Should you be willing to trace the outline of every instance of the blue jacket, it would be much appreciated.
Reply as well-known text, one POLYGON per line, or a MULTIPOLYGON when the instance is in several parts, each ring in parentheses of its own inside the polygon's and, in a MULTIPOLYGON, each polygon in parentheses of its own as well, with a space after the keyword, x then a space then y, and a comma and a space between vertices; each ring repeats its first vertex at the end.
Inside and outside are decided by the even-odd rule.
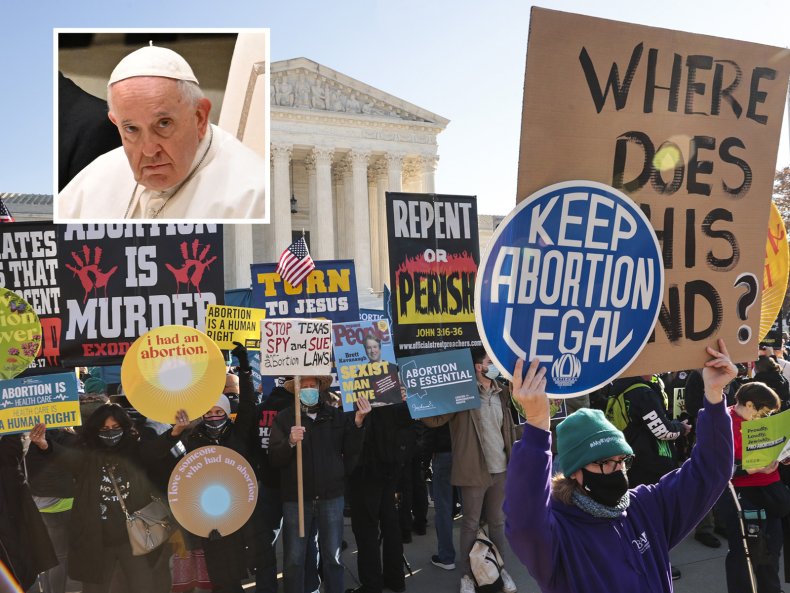
POLYGON ((631 490, 630 507, 616 519, 595 518, 573 505, 567 505, 550 497, 552 468, 550 433, 526 424, 522 439, 515 444, 507 473, 505 505, 506 534, 513 550, 525 565, 544 593, 633 593, 671 593, 673 589, 670 571, 669 550, 683 540, 715 503, 730 479, 733 465, 733 447, 731 423, 724 403, 712 405, 707 400, 697 422, 697 445, 683 467, 667 474, 655 485, 639 486, 631 490))

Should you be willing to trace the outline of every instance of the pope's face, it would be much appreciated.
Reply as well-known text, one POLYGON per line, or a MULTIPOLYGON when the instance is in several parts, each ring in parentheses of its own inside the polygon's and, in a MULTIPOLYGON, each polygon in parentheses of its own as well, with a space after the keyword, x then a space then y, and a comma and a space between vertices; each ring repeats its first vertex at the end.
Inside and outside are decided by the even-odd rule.
POLYGON ((201 99, 196 106, 183 97, 176 80, 160 77, 133 77, 118 82, 111 87, 112 107, 109 117, 119 130, 125 152, 136 181, 148 189, 159 191, 171 188, 184 180, 189 173, 200 141, 206 133, 211 103, 206 99, 201 99))

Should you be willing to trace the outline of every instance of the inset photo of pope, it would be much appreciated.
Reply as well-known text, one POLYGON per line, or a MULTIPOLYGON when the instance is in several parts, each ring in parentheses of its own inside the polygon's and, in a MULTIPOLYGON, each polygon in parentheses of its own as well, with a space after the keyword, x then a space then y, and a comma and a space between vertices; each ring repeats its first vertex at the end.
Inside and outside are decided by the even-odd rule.
POLYGON ((163 222, 196 221, 236 223, 269 222, 269 35, 266 29, 200 31, 196 30, 54 30, 56 74, 55 96, 56 178, 57 192, 53 214, 56 222, 115 222, 138 220, 163 222))

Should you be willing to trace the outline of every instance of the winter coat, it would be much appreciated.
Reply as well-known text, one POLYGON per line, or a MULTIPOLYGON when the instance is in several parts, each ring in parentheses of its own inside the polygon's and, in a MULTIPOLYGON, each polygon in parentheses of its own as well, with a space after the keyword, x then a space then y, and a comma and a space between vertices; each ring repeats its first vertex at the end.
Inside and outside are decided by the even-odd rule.
POLYGON ((106 464, 115 465, 115 477, 129 483, 128 496, 124 501, 129 513, 133 513, 151 502, 152 497, 165 498, 154 486, 147 475, 147 468, 164 461, 177 440, 169 431, 156 440, 144 443, 125 436, 121 443, 113 448, 96 449, 82 445, 77 447, 67 447, 48 439, 49 448, 42 452, 35 444, 30 447, 28 455, 34 456, 41 455, 48 457, 47 462, 61 464, 70 471, 76 480, 75 496, 68 528, 68 575, 75 580, 97 584, 102 580, 103 566, 97 561, 108 542, 104 540, 108 529, 113 531, 118 539, 127 537, 125 524, 119 507, 108 513, 108 520, 113 523, 104 527, 100 514, 101 497, 100 488, 113 488, 110 484, 102 483, 102 466, 106 464))
POLYGON ((413 458, 417 447, 418 433, 405 403, 374 407, 366 418, 364 439, 359 459, 354 470, 355 476, 377 479, 389 478, 396 479, 400 476, 403 467, 413 458))
POLYGON ((642 485, 630 490, 630 505, 616 518, 596 518, 574 505, 567 505, 551 496, 552 463, 550 432, 526 424, 523 438, 515 444, 508 472, 504 507, 506 535, 513 551, 525 565, 543 593, 630 593, 634 592, 671 593, 672 589, 669 550, 682 541, 713 506, 729 480, 733 464, 733 443, 731 425, 724 403, 712 404, 706 401, 697 423, 698 445, 681 468, 666 475, 655 485, 642 485))
POLYGON ((272 467, 268 453, 271 434, 276 417, 283 410, 294 405, 294 395, 278 385, 264 402, 258 405, 255 416, 257 420, 254 430, 254 442, 253 449, 256 460, 256 475, 261 484, 269 488, 280 489, 280 469, 272 467))
POLYGON ((8 567, 21 586, 21 590, 25 591, 33 585, 38 573, 56 566, 58 562, 47 531, 39 512, 34 503, 24 475, 23 466, 23 449, 20 434, 2 436, 0 440, 0 561, 8 567))
MULTIPOLYGON (((303 486, 305 500, 327 500, 343 496, 345 488, 345 476, 351 473, 358 459, 365 429, 356 427, 353 413, 344 413, 341 409, 332 407, 322 401, 314 421, 305 413, 301 412, 301 423, 306 428, 302 445, 303 486)), ((296 447, 289 444, 290 428, 295 425, 295 409, 291 407, 279 413, 273 426, 269 446, 270 466, 281 469, 281 496, 283 501, 297 502, 297 470, 296 447)))
MULTIPOLYGON (((423 423, 433 429, 449 422, 451 436, 453 459, 451 478, 452 486, 463 486, 488 487, 492 482, 484 454, 482 445, 478 435, 481 429, 480 413, 479 409, 465 411, 441 415, 422 419, 423 423)), ((502 434, 507 458, 509 461, 513 444, 516 439, 516 432, 510 409, 510 385, 500 385, 501 390, 498 394, 503 412, 502 434)))

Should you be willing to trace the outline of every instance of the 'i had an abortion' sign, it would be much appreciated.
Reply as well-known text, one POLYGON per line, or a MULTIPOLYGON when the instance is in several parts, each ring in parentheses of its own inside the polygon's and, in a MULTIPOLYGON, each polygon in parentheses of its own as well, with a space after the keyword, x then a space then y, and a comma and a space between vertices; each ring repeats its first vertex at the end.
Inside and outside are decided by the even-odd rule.
POLYGON ((553 397, 569 397, 594 390, 620 374, 634 360, 650 337, 657 319, 663 293, 663 268, 660 249, 655 233, 641 210, 624 194, 604 184, 588 181, 569 181, 550 186, 536 192, 520 203, 498 227, 480 264, 475 294, 478 327, 484 343, 494 362, 509 379, 518 357, 529 361, 537 357, 547 368, 547 393, 553 397))

